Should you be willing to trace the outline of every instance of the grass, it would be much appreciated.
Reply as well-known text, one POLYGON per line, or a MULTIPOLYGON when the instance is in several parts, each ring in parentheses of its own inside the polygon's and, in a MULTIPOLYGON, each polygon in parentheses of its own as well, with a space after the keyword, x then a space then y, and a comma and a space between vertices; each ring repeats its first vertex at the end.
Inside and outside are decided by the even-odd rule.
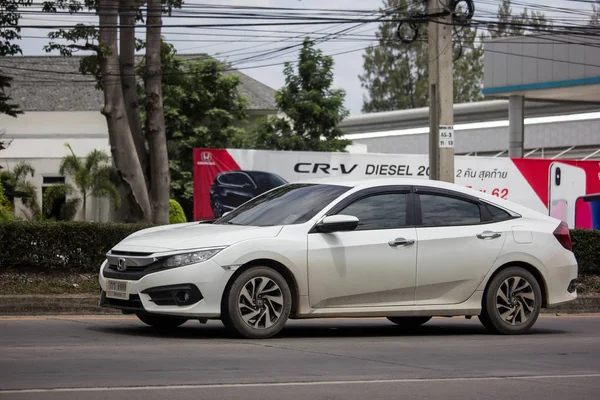
MULTIPOLYGON (((9 270, 0 272, 0 295, 27 295, 31 294, 42 295, 77 294, 92 294, 96 295, 100 290, 97 274, 83 274, 53 271, 37 271, 33 270, 23 271, 14 271, 9 270)), ((595 275, 579 276, 579 281, 581 285, 578 290, 579 295, 600 294, 600 276, 595 275)))
POLYGON ((9 271, 0 271, 0 295, 31 295, 29 294, 42 295, 77 294, 97 294, 100 290, 97 274, 83 274, 53 271, 9 271))

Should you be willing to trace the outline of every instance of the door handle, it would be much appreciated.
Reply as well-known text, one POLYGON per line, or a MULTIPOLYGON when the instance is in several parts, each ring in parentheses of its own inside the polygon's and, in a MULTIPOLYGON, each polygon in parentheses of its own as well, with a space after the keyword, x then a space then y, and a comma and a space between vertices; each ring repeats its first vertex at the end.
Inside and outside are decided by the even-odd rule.
POLYGON ((396 239, 388 242, 388 245, 392 247, 404 246, 408 246, 414 244, 415 242, 414 240, 410 240, 403 238, 398 238, 396 239))
POLYGON ((497 232, 488 231, 484 231, 476 236, 480 239, 493 239, 497 238, 501 236, 501 233, 497 232))

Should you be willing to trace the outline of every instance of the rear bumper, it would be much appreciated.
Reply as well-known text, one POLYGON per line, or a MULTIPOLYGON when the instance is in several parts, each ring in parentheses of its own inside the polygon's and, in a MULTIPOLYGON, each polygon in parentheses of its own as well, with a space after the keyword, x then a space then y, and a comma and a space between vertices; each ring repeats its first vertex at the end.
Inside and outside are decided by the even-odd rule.
POLYGON ((563 252, 552 259, 551 263, 552 267, 548 268, 546 277, 547 295, 547 308, 551 308, 568 302, 576 300, 578 296, 577 291, 578 265, 574 255, 570 252, 563 252))

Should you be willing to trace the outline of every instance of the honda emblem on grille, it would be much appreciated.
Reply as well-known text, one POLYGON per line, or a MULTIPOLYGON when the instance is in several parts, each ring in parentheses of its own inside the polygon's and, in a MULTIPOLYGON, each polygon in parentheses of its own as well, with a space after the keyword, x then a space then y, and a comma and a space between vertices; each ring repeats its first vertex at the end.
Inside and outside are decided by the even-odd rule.
POLYGON ((127 268, 126 263, 126 259, 124 258, 119 258, 117 268, 118 271, 122 272, 126 271, 127 268))

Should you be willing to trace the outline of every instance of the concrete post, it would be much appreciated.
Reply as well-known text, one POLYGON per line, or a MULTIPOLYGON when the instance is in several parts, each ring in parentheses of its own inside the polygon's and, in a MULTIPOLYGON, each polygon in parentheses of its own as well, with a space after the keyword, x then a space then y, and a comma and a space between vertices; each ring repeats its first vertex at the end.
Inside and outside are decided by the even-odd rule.
MULTIPOLYGON (((432 18, 428 25, 429 60, 430 112, 430 179, 448 182, 454 182, 455 175, 454 168, 454 125, 453 88, 453 67, 452 38, 453 28, 451 14, 443 17, 432 18)), ((428 0, 428 14, 434 14, 444 10, 450 8, 450 0, 428 0)))
POLYGON ((514 158, 522 158, 524 153, 524 96, 512 95, 509 98, 509 157, 514 158))

